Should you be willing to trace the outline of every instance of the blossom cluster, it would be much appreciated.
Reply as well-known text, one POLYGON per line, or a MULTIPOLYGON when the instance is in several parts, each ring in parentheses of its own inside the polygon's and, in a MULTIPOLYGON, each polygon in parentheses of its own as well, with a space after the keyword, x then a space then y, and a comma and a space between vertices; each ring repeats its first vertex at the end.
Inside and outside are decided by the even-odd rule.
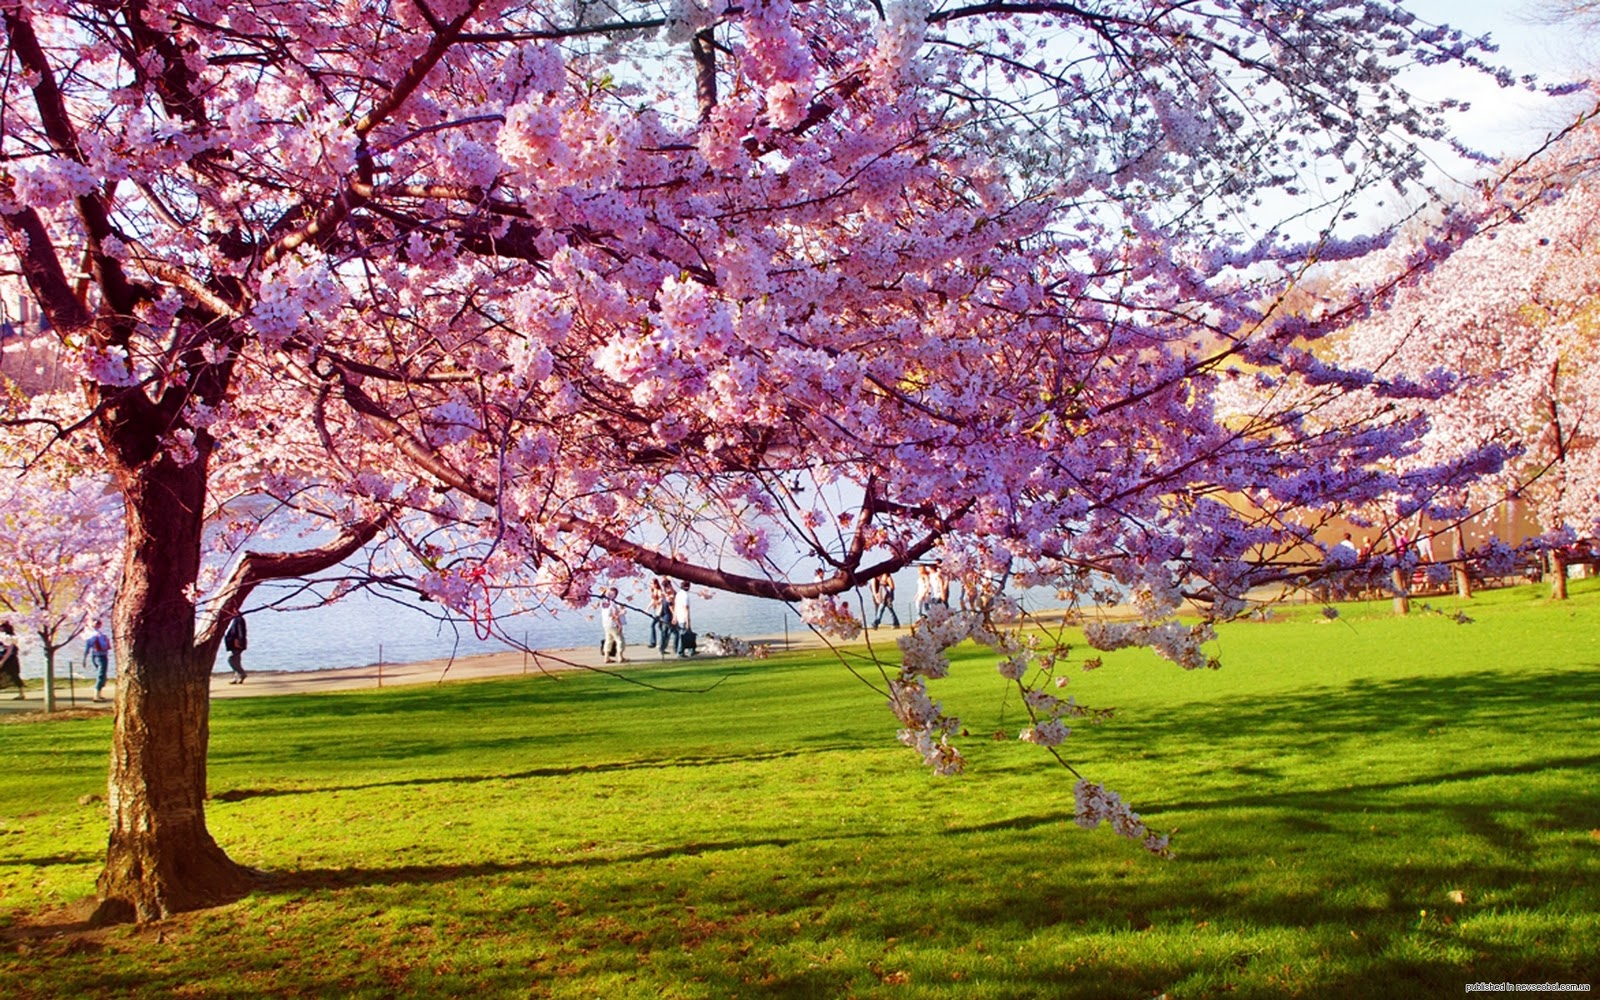
POLYGON ((1085 829, 1093 829, 1106 821, 1119 836, 1140 842, 1147 851, 1162 857, 1170 856, 1170 838, 1150 830, 1137 813, 1133 812, 1117 793, 1106 789, 1101 785, 1081 779, 1074 785, 1075 811, 1075 823, 1085 829))
POLYGON ((1188 626, 1176 619, 1154 623, 1135 621, 1096 621, 1085 624, 1085 639, 1096 649, 1108 651, 1135 646, 1145 646, 1186 669, 1192 670, 1207 666, 1209 662, 1202 645, 1215 639, 1215 628, 1207 621, 1188 626))
POLYGON ((959 729, 959 720, 944 714, 941 704, 932 700, 923 678, 902 676, 890 680, 889 706, 902 724, 897 736, 901 743, 916 750, 927 765, 940 775, 954 775, 965 769, 965 757, 948 740, 949 735, 959 729))
POLYGON ((847 642, 861 635, 862 625, 847 602, 834 595, 826 595, 800 602, 799 607, 800 616, 807 625, 827 637, 847 642))

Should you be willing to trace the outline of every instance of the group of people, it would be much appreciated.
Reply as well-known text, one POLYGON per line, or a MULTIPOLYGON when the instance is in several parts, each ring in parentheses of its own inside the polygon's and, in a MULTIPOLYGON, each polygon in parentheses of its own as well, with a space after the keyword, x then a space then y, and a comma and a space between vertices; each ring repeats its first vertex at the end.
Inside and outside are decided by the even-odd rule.
MULTIPOLYGON (((103 693, 109 679, 111 642, 103 627, 103 620, 95 619, 85 634, 84 664, 95 671, 93 702, 107 701, 103 693)), ((0 622, 0 687, 16 687, 16 699, 26 699, 26 687, 21 677, 20 647, 12 622, 0 622)), ((236 613, 230 620, 223 639, 223 646, 228 652, 228 663, 236 676, 229 684, 242 683, 247 675, 242 666, 242 656, 248 644, 245 617, 236 613)))
MULTIPOLYGON (((695 654, 697 638, 692 626, 689 582, 655 578, 649 584, 650 648, 684 657, 695 654)), ((608 587, 601 596, 602 653, 606 663, 627 662, 625 628, 628 609, 619 599, 617 587, 608 587)), ((917 592, 914 607, 917 620, 926 616, 935 603, 948 606, 950 582, 938 560, 919 567, 917 592)), ((99 620, 95 620, 85 639, 85 663, 95 669, 94 701, 103 701, 103 690, 108 681, 110 642, 99 620)), ((17 699, 26 698, 20 667, 20 651, 14 628, 9 621, 0 623, 0 686, 18 688, 17 699)), ((247 676, 241 661, 248 644, 244 615, 233 614, 222 637, 228 663, 235 676, 229 684, 243 683, 247 676)), ((895 606, 896 586, 891 574, 885 573, 871 580, 870 591, 874 609, 873 628, 878 628, 886 615, 895 629, 902 626, 895 606)))
MULTIPOLYGON (((689 582, 676 584, 664 578, 656 578, 649 583, 648 611, 651 629, 648 647, 658 649, 662 655, 672 652, 687 657, 695 652, 697 638, 692 626, 689 582)), ((605 663, 627 662, 625 627, 627 619, 627 608, 619 599, 617 587, 608 587, 601 595, 600 617, 603 630, 601 648, 605 663)))
POLYGON ((696 636, 693 630, 690 609, 690 583, 681 580, 675 588, 671 580, 659 578, 651 582, 650 605, 653 610, 651 621, 651 645, 659 648, 660 653, 664 655, 670 651, 680 656, 692 655, 696 650, 696 636))
MULTIPOLYGON (((26 687, 21 676, 20 645, 12 622, 0 622, 0 686, 17 688, 16 700, 26 699, 26 687)), ((84 651, 84 663, 95 668, 96 676, 93 699, 97 702, 104 701, 103 690, 108 681, 110 642, 102 627, 101 620, 95 620, 86 636, 84 651)))
POLYGON ((943 569, 941 561, 935 559, 932 564, 925 564, 918 567, 917 589, 915 599, 916 616, 918 620, 927 616, 935 604, 945 607, 949 606, 950 581, 943 569))
MULTIPOLYGON (((940 559, 918 566, 917 587, 913 604, 914 621, 924 619, 936 605, 948 608, 952 583, 940 559)), ((889 616, 893 627, 899 628, 901 624, 895 606, 896 585, 892 576, 885 572, 872 580, 869 589, 874 611, 872 627, 879 628, 884 617, 889 616)), ((963 610, 974 609, 977 598, 977 586, 969 580, 962 584, 961 606, 963 610)))

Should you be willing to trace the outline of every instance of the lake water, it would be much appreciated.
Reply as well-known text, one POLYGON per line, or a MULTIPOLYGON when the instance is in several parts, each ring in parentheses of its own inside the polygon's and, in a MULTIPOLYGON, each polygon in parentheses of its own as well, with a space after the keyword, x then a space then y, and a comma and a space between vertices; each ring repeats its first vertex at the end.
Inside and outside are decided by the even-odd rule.
MULTIPOLYGON (((500 651, 515 647, 495 637, 481 637, 471 621, 440 623, 419 606, 359 592, 333 605, 289 612, 260 611, 250 614, 250 646, 245 659, 248 669, 303 670, 399 662, 500 651)), ((690 612, 697 633, 713 632, 745 638, 776 635, 805 629, 794 610, 780 602, 719 593, 707 599, 697 589, 690 612)), ((565 610, 504 616, 495 626, 520 644, 533 649, 565 649, 600 644, 601 627, 592 610, 565 610)), ((649 639, 650 620, 643 610, 629 610, 624 632, 630 645, 643 646, 649 639)))
MULTIPOLYGON (((250 614, 250 646, 245 659, 247 669, 304 670, 471 655, 514 648, 497 638, 479 638, 471 622, 438 623, 414 603, 390 600, 359 592, 333 605, 289 612, 259 611, 250 614)), ((795 608, 780 601, 695 589, 690 612, 695 630, 746 639, 808 635, 795 608)), ((496 623, 500 630, 528 648, 552 650, 600 645, 601 627, 592 610, 565 610, 504 617, 496 623)), ((641 600, 622 596, 629 608, 624 632, 630 646, 642 647, 649 641, 650 621, 641 600)), ((896 610, 903 624, 909 624, 916 585, 915 568, 896 574, 896 610)), ((1027 608, 1059 607, 1052 591, 1033 590, 1021 596, 1027 608)), ((860 591, 860 611, 871 614, 870 596, 860 591)))
MULTIPOLYGON (((300 671, 401 662, 502 651, 515 647, 497 638, 480 638, 471 622, 438 623, 425 609, 437 607, 358 591, 333 604, 292 610, 273 610, 260 606, 283 596, 263 585, 246 605, 251 639, 244 663, 249 670, 300 671)), ((794 608, 782 602, 695 589, 691 615, 696 630, 742 638, 799 636, 808 632, 794 608)), ((503 617, 496 625, 528 648, 548 650, 598 646, 602 629, 592 611, 565 610, 503 617)), ((896 609, 903 624, 909 622, 915 587, 915 569, 896 574, 896 609)), ((649 639, 650 620, 643 610, 629 610, 625 634, 630 645, 642 648, 649 639)), ((43 676, 43 659, 35 644, 23 641, 23 674, 30 677, 43 676)), ((58 653, 58 674, 67 660, 81 666, 83 649, 79 640, 58 653)), ((1029 592, 1024 603, 1033 608, 1054 606, 1050 592, 1029 592)), ((864 589, 860 597, 868 614, 872 607, 864 589)), ((217 671, 226 671, 225 654, 219 654, 217 671)))
MULTIPOLYGON (((245 606, 250 624, 250 651, 244 655, 246 670, 322 670, 331 667, 360 667, 383 662, 405 662, 506 651, 516 647, 495 637, 480 637, 471 621, 437 622, 420 602, 359 592, 329 605, 285 611, 262 607, 284 595, 263 585, 245 606)), ((696 632, 747 638, 779 638, 809 634, 795 607, 773 600, 695 589, 691 614, 696 632)), ((566 650, 600 644, 600 624, 592 611, 563 610, 507 616, 495 623, 505 633, 532 650, 566 650)), ((914 569, 894 575, 897 608, 902 624, 908 624, 918 579, 914 569)), ((650 639, 650 618, 641 609, 627 612, 626 641, 641 650, 650 639)), ((45 662, 38 648, 25 637, 22 643, 22 676, 43 678, 45 662)), ((80 639, 58 654, 58 676, 70 660, 82 678, 83 646, 80 639)), ((1060 606, 1049 590, 1031 590, 1020 596, 1027 609, 1060 606)), ((869 614, 873 603, 862 588, 862 610, 869 614)), ((217 670, 227 670, 227 654, 218 654, 217 670)))

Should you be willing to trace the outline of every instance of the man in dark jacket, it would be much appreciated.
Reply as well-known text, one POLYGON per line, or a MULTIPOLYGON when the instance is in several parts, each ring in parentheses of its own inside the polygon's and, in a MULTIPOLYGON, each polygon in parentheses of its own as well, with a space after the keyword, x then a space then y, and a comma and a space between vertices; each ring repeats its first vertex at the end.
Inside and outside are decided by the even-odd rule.
POLYGON ((230 621, 223 638, 223 646, 228 652, 228 664, 237 676, 228 683, 233 684, 242 683, 248 675, 242 666, 242 655, 248 645, 246 621, 242 615, 235 613, 230 621))

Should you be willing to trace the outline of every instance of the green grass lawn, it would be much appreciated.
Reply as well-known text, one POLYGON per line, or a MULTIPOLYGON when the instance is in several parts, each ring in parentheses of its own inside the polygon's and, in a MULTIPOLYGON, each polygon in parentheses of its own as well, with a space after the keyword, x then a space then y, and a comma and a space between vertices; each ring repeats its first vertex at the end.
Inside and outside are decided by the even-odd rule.
POLYGON ((236 859, 271 873, 272 882, 242 902, 154 925, 81 933, 70 905, 92 893, 106 829, 103 798, 107 720, 0 725, 0 997, 154 996, 963 997, 1460 997, 1467 983, 1600 980, 1600 589, 1581 582, 1563 605, 1535 587, 1430 601, 1436 610, 1468 609, 1470 625, 1427 610, 1396 620, 1383 605, 1346 605, 1338 622, 1301 607, 1221 630, 1222 670, 1188 673, 1140 653, 1115 654, 1068 686, 1084 703, 1118 709, 1112 722, 1077 729, 1064 748, 1087 776, 1122 793, 1156 830, 1175 830, 1171 861, 1072 822, 1072 777, 1014 736, 1024 717, 984 654, 969 647, 936 692, 969 726, 967 775, 938 779, 893 740, 893 717, 836 659, 798 653, 760 662, 671 662, 638 671, 655 689, 597 676, 538 677, 369 692, 219 701, 213 707, 210 828, 236 859))

